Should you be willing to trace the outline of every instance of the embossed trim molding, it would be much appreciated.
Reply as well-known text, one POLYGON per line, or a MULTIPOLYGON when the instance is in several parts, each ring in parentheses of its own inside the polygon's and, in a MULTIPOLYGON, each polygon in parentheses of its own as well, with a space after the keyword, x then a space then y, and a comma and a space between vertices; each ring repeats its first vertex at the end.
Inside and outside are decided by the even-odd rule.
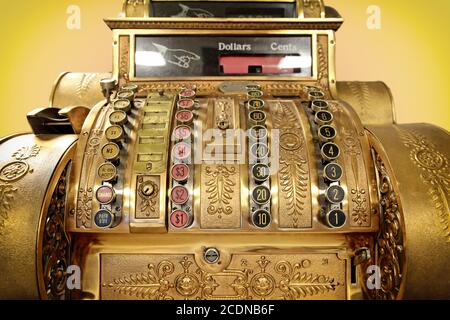
MULTIPOLYGON (((300 95, 304 92, 304 86, 309 85, 314 85, 321 86, 321 84, 317 82, 309 83, 303 83, 287 81, 273 82, 261 81, 260 84, 263 91, 273 94, 300 95)), ((164 91, 177 92, 181 90, 185 84, 185 82, 178 81, 170 81, 164 82, 158 81, 144 82, 146 83, 134 81, 128 83, 126 79, 122 79, 129 84, 134 84, 139 86, 139 92, 142 94, 148 94, 152 92, 164 91)), ((218 89, 218 88, 224 81, 194 81, 198 91, 202 93, 214 94, 218 89)), ((326 77, 326 82, 329 80, 326 77)))
POLYGON ((111 30, 118 29, 181 29, 218 30, 332 30, 337 31, 341 26, 344 20, 340 18, 318 19, 280 19, 277 21, 273 19, 246 19, 245 21, 233 19, 199 19, 193 18, 188 20, 184 19, 164 18, 159 18, 129 19, 106 19, 105 22, 111 30))

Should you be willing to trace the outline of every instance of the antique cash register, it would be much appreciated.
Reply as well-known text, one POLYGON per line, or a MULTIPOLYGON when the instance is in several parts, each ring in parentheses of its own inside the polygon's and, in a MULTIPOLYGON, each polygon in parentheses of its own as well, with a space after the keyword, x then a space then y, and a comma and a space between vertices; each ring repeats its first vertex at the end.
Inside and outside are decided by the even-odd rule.
POLYGON ((300 299, 382 299, 449 298, 450 290, 448 278, 449 248, 450 151, 448 131, 426 124, 396 125, 391 92, 382 82, 339 82, 335 70, 335 33, 344 21, 336 10, 319 0, 229 1, 167 1, 125 0, 122 17, 104 20, 112 31, 114 63, 112 74, 64 73, 56 80, 49 107, 37 109, 27 115, 33 133, 0 138, 0 297, 36 299, 202 299, 241 300, 300 299))

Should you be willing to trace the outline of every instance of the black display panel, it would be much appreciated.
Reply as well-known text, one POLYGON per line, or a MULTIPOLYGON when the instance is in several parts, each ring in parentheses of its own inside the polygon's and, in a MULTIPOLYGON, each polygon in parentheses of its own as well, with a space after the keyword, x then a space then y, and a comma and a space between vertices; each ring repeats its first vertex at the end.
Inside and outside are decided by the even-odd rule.
POLYGON ((139 78, 162 77, 213 76, 249 75, 253 76, 264 75, 278 75, 298 77, 312 77, 312 38, 308 35, 304 36, 252 37, 238 37, 234 36, 214 37, 180 36, 136 36, 135 69, 135 76, 139 78))
POLYGON ((175 2, 171 1, 162 1, 160 2, 151 2, 151 15, 155 17, 182 17, 205 18, 221 17, 236 18, 293 18, 297 17, 295 2, 278 3, 264 2, 240 2, 190 1, 175 2))

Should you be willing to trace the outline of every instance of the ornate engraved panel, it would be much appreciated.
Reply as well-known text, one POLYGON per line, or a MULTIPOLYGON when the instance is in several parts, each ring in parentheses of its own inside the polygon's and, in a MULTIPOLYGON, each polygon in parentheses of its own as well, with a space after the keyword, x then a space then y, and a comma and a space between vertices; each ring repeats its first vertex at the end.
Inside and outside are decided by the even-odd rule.
POLYGON ((93 86, 99 85, 98 84, 98 75, 94 73, 84 73, 79 80, 75 88, 75 93, 77 97, 81 100, 85 99, 87 95, 91 92, 93 86))
POLYGON ((303 6, 304 14, 305 18, 317 18, 321 17, 322 11, 324 5, 322 0, 303 0, 303 6))
POLYGON ((329 91, 329 79, 328 46, 328 36, 318 36, 317 58, 318 60, 318 84, 327 91, 329 91))
POLYGON ((66 271, 70 263, 69 255, 70 249, 70 244, 65 231, 65 210, 66 188, 68 170, 69 164, 63 172, 53 193, 45 222, 44 233, 42 247, 42 269, 44 273, 44 284, 48 299, 59 300, 66 297, 66 284, 67 276, 66 271))
POLYGON ((94 172, 95 168, 105 161, 98 156, 102 145, 106 140, 103 135, 106 122, 106 118, 108 113, 108 107, 103 107, 99 112, 97 119, 88 137, 82 160, 82 173, 79 182, 79 186, 76 203, 76 224, 77 228, 86 228, 88 229, 92 227, 93 205, 93 198, 95 175, 91 173, 94 172))
POLYGON ((338 258, 336 254, 323 254, 297 254, 283 255, 239 254, 233 255, 229 266, 221 272, 209 272, 204 270, 196 263, 193 255, 102 255, 102 267, 101 291, 102 299, 130 299, 159 300, 185 299, 192 300, 252 300, 275 299, 291 300, 316 299, 346 299, 345 277, 346 271, 346 261, 338 258))
POLYGON ((239 116, 239 106, 232 97, 225 98, 209 99, 207 101, 208 106, 206 111, 207 117, 207 125, 204 130, 210 129, 214 130, 213 135, 210 139, 204 139, 204 160, 210 160, 209 157, 215 161, 232 161, 236 159, 236 156, 230 156, 233 155, 237 155, 241 153, 241 137, 236 133, 233 137, 230 130, 238 129, 240 125, 239 116))
POLYGON ((15 199, 18 189, 14 185, 14 183, 24 178, 29 173, 33 173, 34 171, 27 162, 30 158, 37 157, 40 152, 41 147, 37 145, 30 146, 26 146, 22 147, 12 154, 11 157, 16 161, 10 161, 0 168, 0 235, 2 234, 5 223, 9 217, 8 212, 10 211, 15 199))
MULTIPOLYGON (((275 95, 298 96, 302 97, 304 99, 308 99, 304 94, 304 86, 309 85, 316 85, 321 86, 322 80, 325 85, 324 89, 328 88, 328 81, 327 74, 323 73, 321 74, 325 75, 319 83, 314 82, 308 83, 295 82, 289 81, 277 82, 269 81, 265 82, 261 81, 260 84, 263 91, 275 95)), ((139 93, 143 95, 161 91, 170 92, 180 92, 186 82, 169 81, 165 82, 157 81, 146 81, 145 83, 133 82, 129 83, 139 85, 139 93)), ((199 82, 194 82, 197 87, 197 90, 201 95, 208 94, 215 96, 219 87, 224 81, 197 81, 199 82)), ((328 59, 324 53, 322 60, 323 62, 327 63, 328 59)), ((327 72, 328 69, 326 65, 323 70, 327 72)))
POLYGON ((410 149, 410 159, 421 171, 421 178, 423 183, 428 186, 428 191, 433 207, 438 211, 438 219, 443 231, 443 235, 450 241, 450 208, 449 204, 450 196, 450 179, 449 160, 444 154, 437 150, 436 146, 430 142, 427 138, 415 131, 402 129, 400 135, 404 145, 410 149))
POLYGON ((129 81, 130 59, 130 37, 128 36, 120 36, 119 39, 119 84, 122 85, 129 81))
POLYGON ((367 177, 364 166, 362 142, 360 140, 361 135, 355 128, 349 115, 344 111, 343 107, 339 105, 335 102, 331 102, 331 111, 333 112, 338 128, 341 128, 339 138, 341 142, 339 144, 343 150, 342 158, 346 168, 350 168, 346 170, 347 185, 349 194, 350 226, 354 227, 371 227, 371 221, 367 177))
POLYGON ((7 184, 1 183, 0 184, 0 235, 2 235, 4 227, 5 227, 5 222, 9 217, 8 213, 11 209, 11 207, 13 204, 15 200, 16 193, 19 190, 12 185, 8 183, 7 184))
POLYGON ((288 101, 270 103, 274 129, 279 129, 279 170, 278 174, 279 188, 279 226, 282 228, 312 228, 311 197, 309 167, 305 139, 298 110, 293 102, 288 101))
POLYGON ((399 199, 394 187, 389 173, 381 156, 373 149, 373 156, 375 163, 377 173, 378 191, 380 200, 381 212, 381 226, 375 248, 375 265, 379 266, 381 271, 381 289, 377 290, 368 290, 367 294, 373 299, 394 300, 399 296, 405 273, 405 260, 404 235, 404 224, 399 203, 399 199))
POLYGON ((234 101, 231 97, 227 99, 219 99, 215 101, 214 106, 214 121, 215 123, 214 128, 223 130, 230 129, 235 129, 235 124, 236 120, 235 119, 236 117, 234 107, 234 101))
POLYGON ((240 174, 238 165, 203 165, 201 176, 201 228, 206 229, 235 229, 241 227, 240 196, 240 174))
POLYGON ((34 146, 25 146, 16 151, 12 156, 15 159, 19 161, 22 161, 27 160, 33 157, 35 157, 40 153, 41 147, 37 145, 32 145, 34 146))
POLYGON ((137 176, 137 183, 136 214, 136 219, 160 219, 160 176, 137 176))
POLYGON ((359 103, 360 108, 359 112, 359 116, 364 119, 366 118, 371 107, 376 107, 371 105, 371 101, 370 88, 368 83, 362 82, 343 82, 344 85, 348 87, 349 91, 351 92, 354 97, 359 103))

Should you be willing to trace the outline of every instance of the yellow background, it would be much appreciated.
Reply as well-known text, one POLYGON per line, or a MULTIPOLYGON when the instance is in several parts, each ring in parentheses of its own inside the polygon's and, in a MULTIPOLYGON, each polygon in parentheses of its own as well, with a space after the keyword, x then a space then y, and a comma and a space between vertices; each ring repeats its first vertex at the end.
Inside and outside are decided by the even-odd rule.
MULTIPOLYGON (((429 122, 450 129, 450 30, 450 0, 327 0, 326 4, 335 7, 347 21, 337 35, 337 80, 383 80, 392 88, 396 103, 398 123, 429 122), (382 30, 368 30, 366 24, 368 16, 366 12, 369 5, 381 6, 382 20, 382 30)), ((11 1, 1 0, 0 16, 1 48, 0 71, 0 136, 15 132, 29 131, 25 114, 34 108, 46 106, 53 82, 61 71, 87 71, 100 72, 111 71, 112 65, 111 32, 102 21, 103 17, 117 16, 121 9, 122 0, 19 0, 11 1), (81 9, 81 30, 68 30, 66 26, 68 15, 66 11, 69 5, 78 5, 81 9)))

